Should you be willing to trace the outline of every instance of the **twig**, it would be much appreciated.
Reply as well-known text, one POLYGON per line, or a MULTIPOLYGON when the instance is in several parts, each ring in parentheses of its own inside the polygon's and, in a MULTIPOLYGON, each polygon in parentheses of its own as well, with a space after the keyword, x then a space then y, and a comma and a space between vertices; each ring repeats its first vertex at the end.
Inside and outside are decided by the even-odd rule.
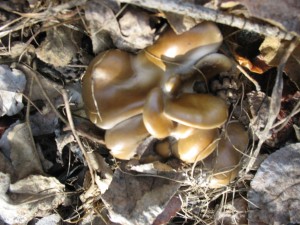
POLYGON ((36 73, 38 72, 34 71, 33 70, 30 66, 23 64, 18 64, 17 67, 21 69, 23 71, 32 76, 32 79, 34 79, 38 85, 41 91, 45 98, 48 102, 51 108, 56 114, 60 120, 64 122, 66 124, 68 124, 68 122, 58 111, 52 102, 50 98, 46 92, 45 89, 39 79, 36 73))
POLYGON ((50 7, 46 10, 44 12, 38 13, 22 13, 14 11, 14 13, 15 13, 23 17, 33 18, 44 19, 45 17, 54 16, 55 16, 60 12, 64 10, 70 9, 78 6, 83 5, 88 1, 86 0, 73 0, 57 6, 51 7, 50 7))
MULTIPOLYGON (((37 148, 35 142, 33 138, 32 130, 30 124, 30 111, 31 103, 29 102, 28 101, 26 109, 26 113, 25 122, 29 133, 30 141, 32 145, 33 149, 33 152, 32 152, 35 156, 36 159, 39 159, 38 164, 40 171, 43 171, 42 163, 38 154, 37 148)), ((29 98, 31 97, 32 91, 32 87, 34 82, 33 78, 30 83, 29 94, 29 98)))
POLYGON ((282 30, 277 27, 266 24, 259 24, 248 20, 244 18, 223 12, 204 7, 200 5, 191 4, 191 3, 173 0, 118 0, 119 2, 132 4, 143 7, 155 9, 168 12, 176 13, 176 14, 189 16, 196 19, 201 19, 209 21, 212 21, 241 29, 252 31, 263 35, 270 36, 274 36, 280 38, 280 39, 291 40, 293 39, 294 35, 282 30))
POLYGON ((92 185, 96 184, 95 183, 95 179, 93 169, 91 165, 90 159, 86 152, 84 147, 79 137, 75 128, 71 112, 68 97, 68 95, 65 89, 62 89, 61 92, 64 100, 66 112, 70 127, 75 138, 85 158, 87 162, 87 163, 90 173, 92 181, 92 185))
POLYGON ((235 62, 233 63, 237 66, 236 67, 247 79, 253 83, 255 87, 257 92, 260 92, 261 90, 261 88, 258 82, 249 75, 244 68, 239 65, 235 62))

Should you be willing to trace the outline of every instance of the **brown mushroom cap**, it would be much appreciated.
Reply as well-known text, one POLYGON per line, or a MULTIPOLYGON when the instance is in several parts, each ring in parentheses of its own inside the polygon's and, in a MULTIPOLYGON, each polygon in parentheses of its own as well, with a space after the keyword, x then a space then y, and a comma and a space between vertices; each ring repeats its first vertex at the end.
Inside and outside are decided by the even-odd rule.
POLYGON ((145 127, 143 122, 142 115, 137 115, 126 120, 118 124, 111 129, 106 131, 105 137, 105 141, 106 145, 111 151, 110 153, 115 157, 119 159, 127 160, 131 158, 136 154, 136 150, 141 141, 146 138, 149 134, 145 127))
POLYGON ((173 154, 178 158, 188 163, 193 163, 202 160, 212 153, 215 149, 217 145, 218 131, 218 129, 204 130, 198 129, 194 129, 194 132, 189 136, 185 138, 181 139, 178 140, 177 145, 173 151, 173 154))
POLYGON ((170 135, 171 136, 178 140, 178 139, 182 139, 186 138, 194 133, 195 129, 195 128, 181 124, 177 123, 173 130, 172 131, 170 135))
POLYGON ((210 160, 210 162, 205 164, 207 165, 211 164, 214 173, 210 180, 209 185, 210 188, 216 188, 224 186, 229 184, 237 175, 239 171, 239 164, 243 153, 246 151, 249 141, 248 133, 245 130, 242 124, 238 122, 235 122, 228 124, 227 128, 226 133, 221 139, 218 144, 215 156, 211 158, 208 158, 206 162, 210 160))
POLYGON ((159 85, 162 75, 162 70, 149 61, 142 55, 135 57, 126 52, 119 50, 109 50, 95 58, 89 66, 82 80, 82 93, 85 104, 87 114, 91 121, 103 129, 110 129, 120 122, 125 120, 133 116, 141 113, 146 97, 150 90, 159 85))
POLYGON ((157 138, 164 138, 170 135, 172 129, 174 129, 174 122, 167 118, 163 113, 164 104, 163 93, 161 89, 159 88, 154 88, 149 94, 146 100, 143 110, 143 120, 146 128, 151 135, 157 138))
POLYGON ((179 123, 196 128, 203 129, 211 129, 219 127, 227 120, 228 115, 228 111, 226 103, 221 98, 208 94, 199 94, 185 93, 174 99, 169 99, 165 102, 165 106, 164 113, 168 118, 179 123))
POLYGON ((195 67, 199 69, 205 76, 207 80, 211 79, 212 78, 216 75, 222 72, 226 72, 230 70, 231 69, 233 65, 230 59, 226 56, 222 54, 217 53, 214 53, 207 55, 200 59, 195 65, 195 67))
POLYGON ((170 28, 160 36, 158 40, 151 46, 146 49, 146 53, 147 52, 154 57, 149 57, 149 59, 154 61, 157 65, 164 69, 165 67, 164 62, 159 63, 157 59, 160 59, 164 61, 174 62, 184 64, 187 66, 191 66, 198 60, 202 57, 210 53, 217 51, 222 42, 223 38, 221 33, 217 26, 213 23, 209 22, 202 22, 202 23, 194 27, 188 31, 178 35, 170 28))

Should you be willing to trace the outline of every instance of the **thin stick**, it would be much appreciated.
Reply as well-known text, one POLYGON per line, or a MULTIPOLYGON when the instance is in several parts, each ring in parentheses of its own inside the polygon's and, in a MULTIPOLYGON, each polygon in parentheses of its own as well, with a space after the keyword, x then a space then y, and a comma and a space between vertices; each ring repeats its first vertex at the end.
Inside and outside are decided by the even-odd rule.
POLYGON ((87 162, 87 163, 90 173, 92 181, 92 185, 96 184, 95 183, 95 179, 94 174, 89 157, 86 152, 84 147, 79 137, 75 128, 73 120, 72 115, 70 108, 68 97, 68 95, 65 89, 62 89, 61 91, 65 105, 66 112, 70 127, 75 138, 87 162))
POLYGON ((267 36, 274 36, 280 39, 290 40, 295 36, 292 34, 282 30, 277 27, 266 24, 260 24, 247 20, 247 19, 223 12, 204 7, 200 5, 197 5, 186 2, 173 0, 118 0, 119 2, 132 4, 143 7, 155 9, 168 12, 176 13, 176 14, 189 16, 196 19, 201 19, 209 21, 212 21, 241 29, 252 31, 267 36))
MULTIPOLYGON (((43 171, 43 168, 42 163, 38 154, 38 153, 35 142, 33 138, 33 135, 32 130, 30 124, 30 111, 31 103, 29 102, 27 102, 26 113, 25 121, 29 134, 30 138, 30 142, 31 142, 33 148, 33 152, 32 152, 35 156, 36 159, 39 159, 37 163, 38 163, 40 171, 43 171)), ((32 79, 30 83, 29 92, 29 98, 31 97, 34 80, 32 79)))

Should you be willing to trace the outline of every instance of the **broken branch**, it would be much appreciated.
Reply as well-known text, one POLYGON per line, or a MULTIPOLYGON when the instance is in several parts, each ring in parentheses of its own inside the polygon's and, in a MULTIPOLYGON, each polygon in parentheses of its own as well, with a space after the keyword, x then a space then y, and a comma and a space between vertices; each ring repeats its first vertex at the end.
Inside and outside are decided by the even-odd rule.
POLYGON ((163 11, 175 13, 180 15, 184 15, 198 19, 217 22, 218 23, 227 25, 241 29, 252 31, 267 36, 274 36, 280 39, 290 40, 295 36, 292 34, 284 31, 277 27, 266 24, 261 24, 253 22, 242 17, 237 16, 227 13, 204 7, 200 5, 197 5, 186 2, 165 0, 118 0, 123 3, 133 4, 142 7, 155 9, 163 11))

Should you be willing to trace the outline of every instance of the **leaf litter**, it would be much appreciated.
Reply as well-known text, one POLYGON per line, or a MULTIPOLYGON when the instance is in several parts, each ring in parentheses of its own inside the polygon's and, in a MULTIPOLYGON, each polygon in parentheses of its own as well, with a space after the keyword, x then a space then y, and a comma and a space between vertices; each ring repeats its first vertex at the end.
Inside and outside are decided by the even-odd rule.
MULTIPOLYGON (((282 147, 287 143, 298 143, 296 130, 300 126, 298 97, 299 85, 298 73, 299 61, 299 44, 274 37, 262 36, 263 42, 257 46, 252 43, 248 46, 242 45, 236 39, 241 30, 220 24, 230 54, 244 70, 240 70, 241 94, 232 113, 245 124, 252 135, 252 143, 243 158, 243 168, 235 181, 221 189, 209 189, 205 186, 206 172, 200 165, 186 165, 175 159, 162 159, 152 154, 155 140, 145 141, 140 148, 141 161, 133 159, 128 162, 121 162, 111 157, 103 141, 104 131, 86 121, 79 89, 80 80, 77 74, 82 74, 91 58, 97 53, 110 48, 117 48, 134 53, 152 44, 160 30, 168 23, 177 33, 181 33, 200 23, 201 19, 158 9, 151 9, 135 5, 125 4, 121 1, 96 1, 74 0, 62 3, 47 1, 17 1, 14 5, 7 2, 0 3, 0 75, 1 117, 9 117, 18 122, 3 126, 4 133, 0 141, 1 150, 0 155, 1 190, 0 221, 9 224, 24 224, 42 217, 36 224, 53 223, 107 224, 113 222, 123 224, 163 224, 167 223, 232 224, 268 224, 270 218, 276 223, 299 223, 297 199, 297 182, 293 173, 299 164, 297 153, 299 146, 295 144, 282 147), (286 132, 287 126, 290 133, 280 143, 273 140, 280 130, 286 132), (37 139, 42 137, 54 146, 49 150, 37 139), (237 55, 236 46, 250 55, 237 55), (256 91, 251 79, 263 88, 256 91), (251 62, 255 67, 246 67, 251 62)), ((250 22, 254 17, 277 25, 287 31, 293 31, 293 36, 299 35, 299 19, 294 16, 299 8, 295 2, 247 1, 220 1, 218 6, 212 1, 206 1, 205 7, 217 10, 244 14, 250 22), (277 14, 271 10, 274 6, 283 11, 277 14)), ((186 1, 197 8, 197 1, 186 1)), ((249 31, 244 39, 252 35, 249 31)))

